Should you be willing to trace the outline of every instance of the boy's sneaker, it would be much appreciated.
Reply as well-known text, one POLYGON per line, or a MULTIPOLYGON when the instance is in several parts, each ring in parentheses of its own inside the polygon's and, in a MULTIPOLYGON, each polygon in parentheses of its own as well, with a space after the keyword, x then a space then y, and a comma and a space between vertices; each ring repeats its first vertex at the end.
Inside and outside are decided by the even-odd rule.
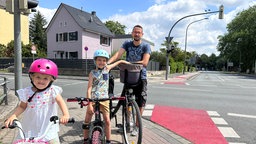
POLYGON ((136 126, 131 133, 131 136, 137 136, 138 134, 138 128, 136 126))
POLYGON ((84 139, 84 143, 82 144, 89 144, 89 139, 84 139))

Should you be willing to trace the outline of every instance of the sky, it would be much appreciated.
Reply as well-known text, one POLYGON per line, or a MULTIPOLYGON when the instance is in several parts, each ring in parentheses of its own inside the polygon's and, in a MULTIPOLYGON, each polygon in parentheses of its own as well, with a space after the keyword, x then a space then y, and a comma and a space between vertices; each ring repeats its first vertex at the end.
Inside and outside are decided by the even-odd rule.
POLYGON ((190 52, 195 51, 198 55, 205 54, 209 55, 213 54, 220 55, 216 48, 218 41, 217 37, 226 33, 227 24, 231 22, 239 12, 243 11, 256 4, 256 0, 128 0, 123 1, 121 0, 50 0, 39 0, 39 4, 37 8, 40 13, 43 14, 47 21, 49 23, 60 4, 63 3, 90 13, 96 10, 96 15, 104 22, 109 20, 118 22, 126 26, 125 33, 131 33, 133 26, 137 24, 143 25, 145 39, 154 43, 155 45, 155 51, 165 47, 161 45, 170 32, 170 36, 173 37, 173 41, 178 42, 181 49, 185 50, 186 31, 187 33, 187 42, 186 51, 190 52), (213 11, 218 11, 220 5, 224 5, 224 19, 218 19, 218 13, 195 16, 186 18, 180 21, 173 27, 174 23, 183 17, 188 15, 213 11), (200 20, 205 18, 209 18, 206 20, 200 20), (202 21, 194 22, 198 20, 202 21), (172 27, 172 31, 170 31, 172 27))

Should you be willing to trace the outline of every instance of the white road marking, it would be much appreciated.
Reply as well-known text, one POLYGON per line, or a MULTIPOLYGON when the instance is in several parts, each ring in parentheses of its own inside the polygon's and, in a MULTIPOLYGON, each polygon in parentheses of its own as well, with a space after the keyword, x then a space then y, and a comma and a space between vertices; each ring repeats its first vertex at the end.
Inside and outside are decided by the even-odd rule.
POLYGON ((247 144, 245 143, 241 143, 233 142, 229 142, 229 144, 247 144))
POLYGON ((153 86, 154 88, 165 89, 173 89, 185 91, 197 91, 206 92, 210 92, 213 90, 209 90, 195 89, 187 89, 181 88, 169 87, 165 87, 153 86))
POLYGON ((224 137, 235 138, 240 138, 240 136, 232 129, 234 128, 228 127, 218 127, 218 128, 224 137))
POLYGON ((218 76, 217 78, 221 80, 221 81, 225 81, 225 80, 218 76))
POLYGON ((248 118, 252 118, 256 119, 256 116, 254 115, 250 115, 240 114, 232 113, 228 113, 229 116, 241 117, 248 118))
POLYGON ((219 118, 213 117, 211 118, 215 124, 224 125, 228 125, 228 124, 223 118, 219 118))
POLYGON ((153 110, 154 106, 153 104, 148 104, 145 106, 145 110, 149 110, 149 109, 153 110))
POLYGON ((78 83, 73 83, 61 85, 59 86, 64 86, 75 85, 85 83, 87 82, 76 82, 78 83))
POLYGON ((213 111, 207 111, 208 115, 211 116, 221 116, 217 113, 219 112, 213 111))
POLYGON ((144 110, 142 116, 152 116, 152 114, 153 110, 144 110))
POLYGON ((153 111, 154 107, 154 105, 152 104, 147 104, 145 107, 145 108, 143 112, 142 116, 152 116, 153 111))

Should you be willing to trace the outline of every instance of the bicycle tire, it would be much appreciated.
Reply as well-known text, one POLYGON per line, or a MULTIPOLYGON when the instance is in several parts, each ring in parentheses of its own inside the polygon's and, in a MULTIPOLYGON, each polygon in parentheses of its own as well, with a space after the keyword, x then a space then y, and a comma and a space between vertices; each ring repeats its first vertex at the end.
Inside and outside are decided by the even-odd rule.
POLYGON ((141 144, 142 142, 142 121, 139 108, 135 100, 132 100, 130 101, 131 109, 132 114, 129 116, 128 108, 124 107, 123 108, 122 113, 123 117, 122 115, 123 137, 126 144, 141 144), (136 126, 136 119, 137 117, 138 129, 138 134, 135 136, 131 136, 131 130, 133 130, 136 126), (132 118, 133 124, 133 126, 130 126, 130 118, 132 118))
POLYGON ((97 129, 95 129, 92 133, 92 135, 91 144, 105 144, 105 136, 103 136, 103 132, 101 130, 97 129))

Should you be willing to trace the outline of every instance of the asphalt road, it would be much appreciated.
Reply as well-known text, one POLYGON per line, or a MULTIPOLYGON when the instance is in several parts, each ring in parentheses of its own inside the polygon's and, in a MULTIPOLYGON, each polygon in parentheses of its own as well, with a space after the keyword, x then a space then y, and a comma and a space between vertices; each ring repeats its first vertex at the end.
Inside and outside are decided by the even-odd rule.
POLYGON ((150 97, 148 103, 152 103, 160 105, 174 106, 178 107, 195 109, 208 111, 213 112, 218 114, 219 124, 215 124, 219 127, 231 128, 230 134, 224 131, 224 135, 227 141, 230 142, 242 144, 256 144, 256 122, 255 124, 256 116, 256 106, 255 108, 256 100, 255 94, 256 92, 256 78, 254 77, 243 76, 238 74, 225 74, 217 72, 203 72, 193 79, 183 84, 150 84, 149 89, 150 93, 150 97))

